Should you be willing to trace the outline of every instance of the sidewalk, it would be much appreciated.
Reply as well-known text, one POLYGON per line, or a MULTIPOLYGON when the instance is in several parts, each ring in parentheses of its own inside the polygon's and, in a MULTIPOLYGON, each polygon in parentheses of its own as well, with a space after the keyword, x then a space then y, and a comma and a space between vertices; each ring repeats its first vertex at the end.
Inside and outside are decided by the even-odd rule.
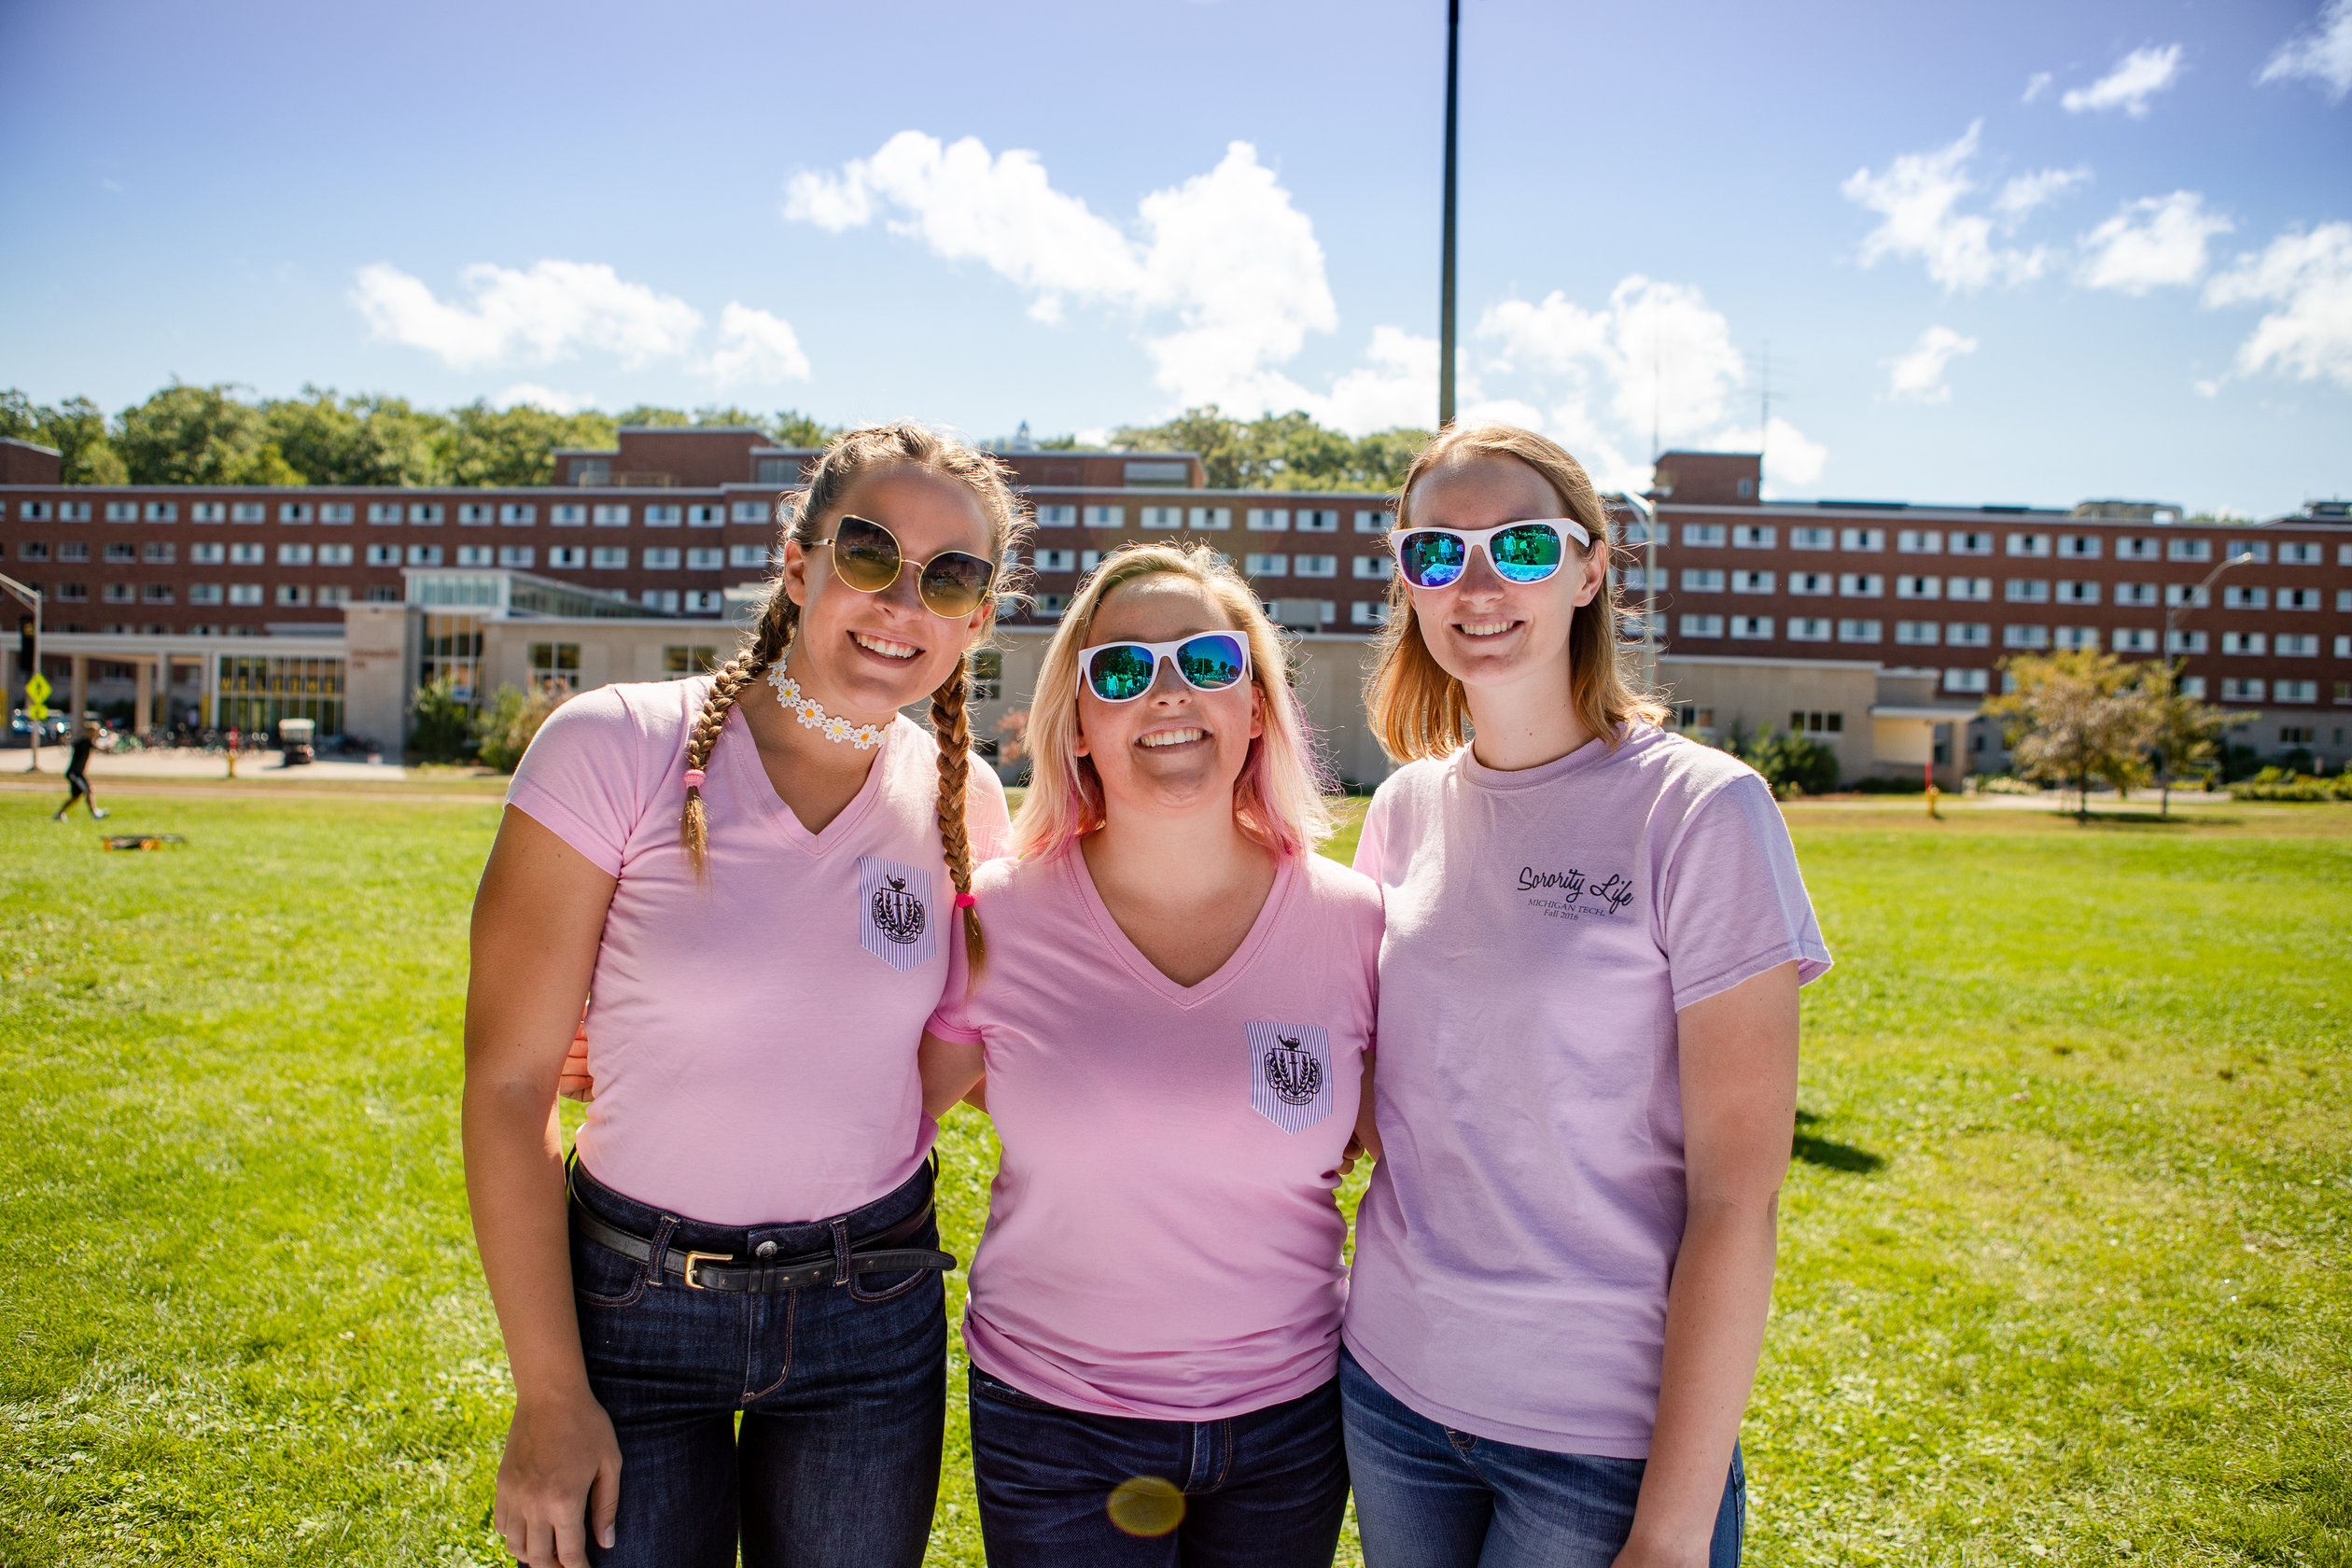
MULTIPOLYGON (((225 778, 228 775, 228 756, 191 749, 91 753, 88 769, 93 783, 105 779, 166 778, 225 778)), ((407 770, 399 764, 323 759, 308 764, 286 767, 279 750, 239 752, 234 775, 238 780, 301 782, 350 781, 401 782, 408 777, 407 770)), ((71 749, 63 745, 45 745, 40 750, 41 775, 26 775, 30 753, 22 748, 0 753, 0 777, 44 777, 60 779, 71 749)))

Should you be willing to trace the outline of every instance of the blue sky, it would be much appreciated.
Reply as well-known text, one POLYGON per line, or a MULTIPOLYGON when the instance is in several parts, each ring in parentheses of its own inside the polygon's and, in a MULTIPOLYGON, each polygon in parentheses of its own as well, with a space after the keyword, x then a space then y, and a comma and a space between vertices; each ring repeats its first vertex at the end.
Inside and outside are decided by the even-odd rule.
MULTIPOLYGON (((122 407, 175 376, 290 394, 306 382, 420 399, 797 406, 832 422, 915 414, 986 436, 1100 430, 1212 399, 1239 413, 1296 404, 1355 428, 1433 419, 1443 5, 1251 3, 455 6, 108 4, 7 7, 0 61, 0 385, 122 407)), ((2124 496, 2266 514, 2352 489, 2352 2, 1604 7, 1465 0, 1461 311, 1465 408, 1545 427, 1615 482, 1643 477, 1653 444, 1754 446, 1770 363, 1770 493, 2046 505, 2124 496)))

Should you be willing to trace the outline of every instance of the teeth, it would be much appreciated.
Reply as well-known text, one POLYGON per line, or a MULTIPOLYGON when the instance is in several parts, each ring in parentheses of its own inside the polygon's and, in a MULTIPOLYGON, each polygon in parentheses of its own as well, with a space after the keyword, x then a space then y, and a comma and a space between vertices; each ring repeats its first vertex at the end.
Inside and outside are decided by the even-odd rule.
POLYGON ((874 637, 868 634, 852 632, 853 639, 859 646, 884 656, 895 659, 907 659, 915 657, 920 651, 913 646, 874 637))
POLYGON ((1204 738, 1205 732, 1197 728, 1186 728, 1154 733, 1141 737, 1139 742, 1141 746, 1154 749, 1187 743, 1204 738))
POLYGON ((1472 637, 1483 637, 1498 635, 1511 628, 1516 623, 1509 620, 1499 620, 1470 623, 1457 623, 1457 628, 1463 635, 1472 637))

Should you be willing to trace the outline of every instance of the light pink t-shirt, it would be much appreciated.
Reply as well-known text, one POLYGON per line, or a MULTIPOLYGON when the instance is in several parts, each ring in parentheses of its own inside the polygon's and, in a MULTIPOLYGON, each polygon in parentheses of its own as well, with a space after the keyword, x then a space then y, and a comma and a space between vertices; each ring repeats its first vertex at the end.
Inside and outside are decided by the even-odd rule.
POLYGON ((1003 1148, 985 1236, 973 1265, 964 1340, 974 1365, 1040 1400, 1097 1415, 1180 1421, 1224 1420, 1304 1394, 1335 1376, 1346 1277, 1335 1170, 1356 1120, 1362 1056, 1371 1042, 1380 916, 1379 893, 1365 878, 1314 854, 1286 860, 1253 929, 1226 965, 1194 987, 1181 987, 1150 964, 1110 917, 1077 851, 1038 861, 993 861, 974 878, 989 949, 979 986, 966 997, 961 966, 930 1028, 942 1038, 984 1044, 988 1108, 1003 1148))
POLYGON ((1507 774, 1481 767, 1468 751, 1404 767, 1381 787, 1368 813, 1356 861, 1384 890, 1376 1116, 1385 1151, 1360 1208, 1346 1345, 1382 1387, 1430 1420, 1480 1436, 1551 1451, 1645 1459, 1657 1412, 1669 1281, 1684 1231, 1686 1193, 1675 1012, 1792 959, 1807 982, 1830 966, 1782 817, 1760 776, 1723 752, 1641 725, 1612 751, 1599 739, 1549 764, 1507 774))
MULTIPOLYGON (((935 812, 937 749, 930 734, 903 717, 891 723, 861 793, 819 834, 811 835, 775 792, 739 711, 730 713, 706 769, 709 879, 699 887, 679 843, 685 743, 711 680, 608 685, 568 699, 545 721, 519 766, 507 800, 618 879, 599 949, 586 1025, 595 1093, 576 1148, 596 1180, 647 1205, 712 1224, 741 1225, 823 1219, 871 1203, 913 1175, 936 1129, 922 1113, 917 1055, 923 1023, 941 997, 959 936, 935 812)), ((1002 790, 989 767, 974 759, 966 815, 976 855, 999 853, 1009 825, 1002 790)), ((744 693, 742 702, 773 700, 763 684, 744 693)))

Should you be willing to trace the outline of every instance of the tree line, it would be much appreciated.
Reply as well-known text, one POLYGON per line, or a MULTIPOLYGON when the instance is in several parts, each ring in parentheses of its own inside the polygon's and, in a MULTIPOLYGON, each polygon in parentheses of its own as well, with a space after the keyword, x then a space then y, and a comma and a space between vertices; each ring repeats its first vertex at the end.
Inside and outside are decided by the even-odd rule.
MULTIPOLYGON (((388 394, 348 396, 308 385, 293 398, 256 399, 230 384, 198 386, 176 382, 110 416, 86 397, 41 406, 19 389, 0 392, 0 433, 60 450, 65 483, 408 486, 529 486, 552 483, 559 448, 609 448, 621 425, 757 427, 786 446, 820 447, 839 430, 794 409, 766 414, 725 405, 685 410, 642 404, 613 414, 592 410, 567 414, 526 403, 500 409, 482 400, 446 410, 427 409, 388 394)), ((1401 427, 1357 438, 1321 426, 1304 411, 1239 420, 1211 405, 1194 408, 1161 425, 1119 427, 1108 440, 1113 451, 1187 450, 1200 453, 1211 486, 1224 488, 1379 491, 1395 488, 1429 432, 1401 427)), ((1077 439, 1065 434, 1037 443, 1047 450, 1075 450, 1077 439)))

